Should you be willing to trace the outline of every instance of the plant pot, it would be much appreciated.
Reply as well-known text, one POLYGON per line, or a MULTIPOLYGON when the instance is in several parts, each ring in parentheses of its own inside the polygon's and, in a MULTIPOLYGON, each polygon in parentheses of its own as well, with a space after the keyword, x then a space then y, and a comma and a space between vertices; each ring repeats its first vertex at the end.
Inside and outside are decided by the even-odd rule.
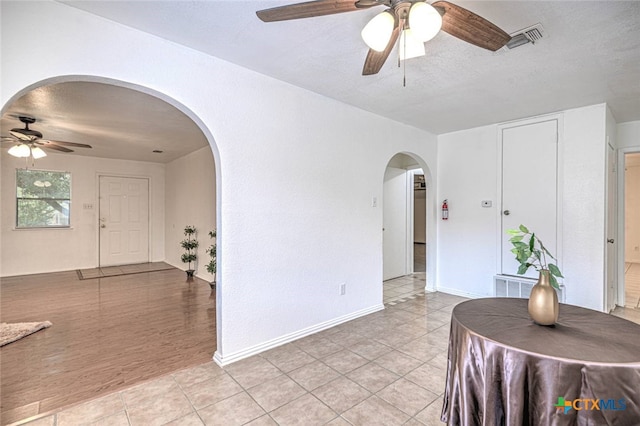
POLYGON ((192 278, 194 276, 195 270, 186 270, 186 273, 188 278, 192 278))
POLYGON ((535 323, 539 325, 550 326, 555 324, 558 320, 559 306, 556 290, 550 285, 549 276, 550 272, 547 270, 541 270, 539 276, 538 282, 533 286, 528 303, 528 310, 529 314, 535 323))
POLYGON ((216 287, 216 281, 214 280, 215 281, 211 281, 209 284, 211 289, 214 290, 216 287))

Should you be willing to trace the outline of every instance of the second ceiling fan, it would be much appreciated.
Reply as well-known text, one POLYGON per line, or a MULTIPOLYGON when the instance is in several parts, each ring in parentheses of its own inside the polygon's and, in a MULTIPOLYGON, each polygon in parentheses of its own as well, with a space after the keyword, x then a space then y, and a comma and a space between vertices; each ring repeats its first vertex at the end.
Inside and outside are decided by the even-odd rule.
POLYGON ((424 55, 424 43, 435 36, 440 30, 444 31, 462 40, 482 48, 495 51, 506 45, 511 36, 489 21, 466 9, 446 1, 437 1, 430 5, 426 1, 404 0, 317 0, 256 11, 258 17, 265 22, 270 22, 314 17, 361 10, 379 6, 387 6, 386 10, 373 18, 362 31, 362 37, 370 48, 363 67, 363 75, 371 75, 379 72, 400 37, 400 59, 424 55))

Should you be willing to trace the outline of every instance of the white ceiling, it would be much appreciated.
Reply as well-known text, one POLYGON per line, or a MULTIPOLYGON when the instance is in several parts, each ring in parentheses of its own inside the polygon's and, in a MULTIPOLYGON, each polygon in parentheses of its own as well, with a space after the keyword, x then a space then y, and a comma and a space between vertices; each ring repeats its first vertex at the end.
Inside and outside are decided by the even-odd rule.
MULTIPOLYGON (((360 37, 361 29, 381 8, 292 21, 263 23, 254 15, 257 10, 296 2, 285 1, 75 1, 63 0, 66 4, 158 36, 363 109, 437 134, 593 104, 607 102, 618 123, 640 119, 640 1, 454 1, 511 33, 538 23, 544 27, 545 37, 534 45, 526 45, 516 49, 489 52, 442 33, 426 44, 427 56, 406 61, 406 70, 397 68, 397 53, 393 53, 378 75, 363 77, 361 73, 367 49, 360 37), (406 74, 406 88, 402 83, 404 70, 406 74)), ((44 132, 46 138, 94 144, 93 155, 122 158, 120 148, 124 146, 145 161, 170 161, 170 155, 184 155, 187 151, 173 153, 177 138, 193 131, 194 147, 204 146, 206 142, 193 123, 173 107, 149 96, 113 86, 68 88, 41 88, 10 106, 2 119, 2 134, 21 123, 9 115, 24 111, 43 120, 32 127, 44 132), (164 149, 166 154, 162 160, 148 154, 151 149, 164 149), (49 99, 57 108, 53 114, 52 104, 38 103, 41 98, 49 99), (78 107, 77 99, 83 96, 85 103, 78 107)))

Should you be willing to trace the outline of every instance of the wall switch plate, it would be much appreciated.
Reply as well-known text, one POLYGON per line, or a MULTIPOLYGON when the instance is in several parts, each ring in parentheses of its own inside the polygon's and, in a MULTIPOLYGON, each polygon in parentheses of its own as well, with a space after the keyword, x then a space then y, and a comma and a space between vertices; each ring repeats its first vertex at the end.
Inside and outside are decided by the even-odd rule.
POLYGON ((340 295, 345 295, 346 293, 346 283, 342 283, 341 285, 340 283, 340 295))
POLYGON ((371 207, 377 207, 377 197, 372 197, 371 207))
POLYGON ((481 202, 481 206, 487 208, 492 206, 492 201, 490 200, 484 200, 481 202))
POLYGON ((86 210, 93 210, 94 208, 94 207, 93 203, 84 203, 83 205, 83 209, 86 210))

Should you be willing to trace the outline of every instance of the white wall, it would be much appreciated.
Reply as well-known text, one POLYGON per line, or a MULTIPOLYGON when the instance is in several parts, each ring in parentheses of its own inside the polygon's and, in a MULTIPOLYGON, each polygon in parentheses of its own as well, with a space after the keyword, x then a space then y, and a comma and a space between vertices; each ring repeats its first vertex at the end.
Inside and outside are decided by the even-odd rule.
POLYGON ((438 249, 437 286, 438 290, 456 294, 471 296, 490 296, 493 292, 493 277, 496 272, 496 252, 497 234, 496 221, 497 195, 497 125, 491 125, 438 136, 438 177, 437 194, 438 208, 437 245, 438 249), (441 219, 440 206, 444 199, 448 200, 449 218, 446 222, 441 219), (481 208, 481 200, 493 200, 492 208, 481 208))
MULTIPOLYGON (((438 199, 449 199, 449 221, 438 221, 438 289, 457 294, 477 296, 493 296, 493 277, 497 271, 498 229, 498 163, 497 124, 438 136, 438 199), (481 208, 481 200, 493 200, 493 208, 481 208)), ((562 214, 560 246, 562 254, 560 265, 565 278, 567 303, 603 310, 605 181, 606 147, 605 134, 606 104, 564 111, 559 160, 561 177, 562 214)), ((535 184, 535 170, 523 172, 524 187, 535 184)))
POLYGON ((630 122, 621 123, 617 125, 617 146, 619 149, 626 148, 633 148, 635 147, 640 148, 640 121, 634 121, 630 122))
POLYGON ((72 179, 71 210, 71 229, 15 229, 16 193, 15 186, 16 168, 23 168, 25 164, 24 160, 9 156, 4 149, 1 155, 2 173, 1 190, 2 206, 0 228, 2 276, 20 275, 98 267, 98 174, 120 176, 149 177, 150 211, 150 261, 160 261, 164 259, 164 165, 144 162, 116 160, 61 154, 50 154, 44 158, 36 160, 35 168, 46 170, 69 171, 72 179), (83 208, 84 203, 93 204, 93 210, 83 208))
POLYGON ((218 341, 217 360, 224 363, 331 324, 382 307, 382 208, 370 206, 372 197, 381 197, 383 177, 388 160, 397 152, 412 152, 424 159, 432 177, 437 176, 435 135, 377 116, 206 55, 55 2, 2 2, 2 76, 1 83, 2 106, 29 86, 53 77, 73 75, 102 76, 153 90, 196 120, 212 143, 216 161, 218 246, 220 254, 217 306, 218 341), (347 282, 346 296, 339 296, 339 283, 347 282), (24 22, 39 30, 24 32, 24 22), (23 66, 38 57, 39 66, 23 66))
POLYGON ((183 263, 180 258, 184 251, 180 246, 180 241, 186 238, 183 231, 186 225, 192 225, 196 227, 199 244, 197 251, 198 258, 195 267, 197 276, 209 281, 213 280, 213 276, 206 271, 206 266, 210 259, 206 252, 212 241, 207 233, 216 226, 215 213, 215 167, 211 148, 208 146, 166 164, 165 229, 165 246, 166 262, 186 271, 187 265, 183 263))

